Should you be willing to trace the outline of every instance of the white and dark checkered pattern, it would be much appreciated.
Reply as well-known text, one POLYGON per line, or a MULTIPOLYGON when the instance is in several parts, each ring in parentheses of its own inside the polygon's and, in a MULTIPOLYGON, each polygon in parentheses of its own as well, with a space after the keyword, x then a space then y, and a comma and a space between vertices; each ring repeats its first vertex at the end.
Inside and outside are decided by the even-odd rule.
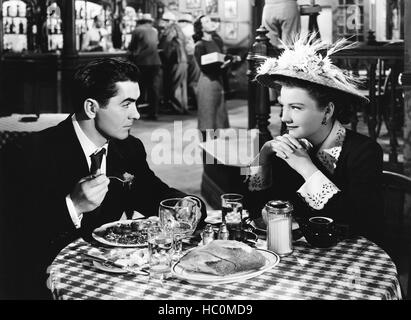
POLYGON ((82 240, 77 240, 62 250, 49 268, 49 284, 55 298, 64 300, 77 299, 100 299, 104 300, 119 299, 173 300, 194 299, 248 300, 289 299, 295 300, 308 299, 346 300, 357 299, 377 300, 386 299, 402 299, 396 267, 387 254, 375 244, 363 238, 342 241, 334 247, 329 249, 313 248, 303 241, 295 243, 293 254, 282 258, 278 265, 256 277, 239 282, 219 285, 195 285, 174 278, 165 281, 163 286, 149 281, 147 276, 130 276, 122 274, 112 274, 97 270, 82 262, 82 253, 90 251, 92 246, 82 240))

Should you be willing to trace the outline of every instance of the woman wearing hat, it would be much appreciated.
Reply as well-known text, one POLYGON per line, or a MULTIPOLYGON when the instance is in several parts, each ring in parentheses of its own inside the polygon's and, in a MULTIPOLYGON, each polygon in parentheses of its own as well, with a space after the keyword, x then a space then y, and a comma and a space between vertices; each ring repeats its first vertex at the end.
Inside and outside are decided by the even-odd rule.
POLYGON ((250 191, 250 207, 257 208, 256 215, 267 201, 275 199, 290 200, 294 207, 294 213, 297 221, 302 222, 313 216, 326 216, 334 219, 346 235, 363 235, 378 243, 382 221, 382 194, 380 188, 382 176, 383 153, 381 147, 371 138, 352 131, 342 125, 348 122, 350 104, 368 100, 356 88, 356 80, 334 65, 329 58, 332 53, 347 47, 344 40, 330 46, 311 35, 296 40, 292 47, 285 46, 285 51, 276 59, 267 59, 260 68, 256 78, 258 82, 265 86, 271 87, 282 86, 278 99, 282 107, 281 121, 285 123, 287 132, 264 144, 259 154, 250 167, 248 178, 248 187, 250 191))

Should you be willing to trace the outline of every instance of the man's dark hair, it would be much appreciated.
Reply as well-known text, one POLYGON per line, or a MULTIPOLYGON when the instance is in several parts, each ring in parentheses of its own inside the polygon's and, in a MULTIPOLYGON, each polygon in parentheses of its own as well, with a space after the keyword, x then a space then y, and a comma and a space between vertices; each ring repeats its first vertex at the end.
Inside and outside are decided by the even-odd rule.
POLYGON ((89 98, 94 99, 99 103, 101 107, 105 107, 108 103, 110 99, 118 93, 117 82, 128 81, 139 82, 140 78, 140 73, 136 65, 126 60, 119 58, 100 58, 92 61, 84 65, 79 66, 76 70, 74 77, 74 90, 73 95, 75 98, 75 112, 82 110, 82 107, 85 100, 89 98))

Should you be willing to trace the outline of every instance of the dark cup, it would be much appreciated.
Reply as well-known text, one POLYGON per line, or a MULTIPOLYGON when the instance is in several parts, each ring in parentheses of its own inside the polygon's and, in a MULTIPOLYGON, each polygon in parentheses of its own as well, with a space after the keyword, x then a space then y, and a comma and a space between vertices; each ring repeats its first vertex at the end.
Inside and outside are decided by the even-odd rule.
POLYGON ((315 247, 323 248, 327 248, 332 246, 336 244, 337 240, 335 227, 333 219, 326 217, 321 217, 317 216, 315 217, 311 217, 306 224, 303 224, 302 230, 303 234, 306 239, 308 243, 315 247))

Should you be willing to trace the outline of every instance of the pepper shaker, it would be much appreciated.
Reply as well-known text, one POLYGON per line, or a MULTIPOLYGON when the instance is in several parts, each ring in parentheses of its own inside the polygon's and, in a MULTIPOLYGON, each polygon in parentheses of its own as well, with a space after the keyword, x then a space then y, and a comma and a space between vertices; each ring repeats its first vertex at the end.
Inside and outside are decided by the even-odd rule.
POLYGON ((214 240, 214 232, 213 228, 211 224, 207 224, 205 228, 202 233, 202 240, 204 245, 206 245, 214 240))
POLYGON ((229 238, 229 232, 226 224, 224 223, 223 222, 220 226, 218 233, 218 239, 223 240, 228 240, 229 238))

